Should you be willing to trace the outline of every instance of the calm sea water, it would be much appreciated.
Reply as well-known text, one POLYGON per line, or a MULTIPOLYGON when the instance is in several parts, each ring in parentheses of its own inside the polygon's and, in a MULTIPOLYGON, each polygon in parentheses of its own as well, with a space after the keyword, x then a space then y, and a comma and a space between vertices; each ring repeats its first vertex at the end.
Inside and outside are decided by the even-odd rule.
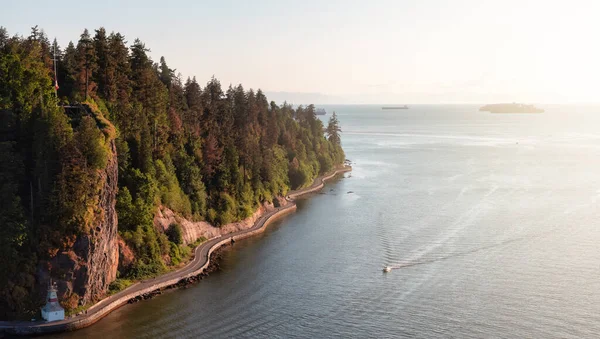
POLYGON ((354 172, 329 184, 322 192, 300 202, 296 213, 271 226, 263 235, 237 243, 225 252, 221 270, 188 289, 170 292, 149 301, 123 307, 89 328, 59 337, 118 338, 145 338, 168 337, 208 338, 229 337, 274 338, 452 337, 463 338, 500 337, 541 338, 600 337, 600 107, 545 106, 546 114, 493 114, 478 112, 476 106, 414 106, 405 111, 382 111, 379 106, 328 106, 328 111, 337 110, 343 131, 343 142, 348 158, 354 161, 354 172), (396 267, 391 273, 382 273, 384 264, 396 267))

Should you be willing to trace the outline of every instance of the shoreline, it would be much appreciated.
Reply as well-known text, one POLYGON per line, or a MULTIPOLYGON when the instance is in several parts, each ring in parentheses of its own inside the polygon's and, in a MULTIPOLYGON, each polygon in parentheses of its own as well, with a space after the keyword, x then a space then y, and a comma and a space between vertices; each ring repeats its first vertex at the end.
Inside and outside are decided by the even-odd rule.
POLYGON ((203 274, 211 262, 211 254, 225 244, 231 243, 263 232, 270 223, 282 216, 295 211, 297 207, 294 200, 299 196, 315 192, 323 188, 326 181, 339 174, 351 171, 353 167, 345 166, 327 174, 316 178, 309 187, 289 192, 285 199, 289 202, 285 206, 281 206, 270 212, 263 214, 250 228, 226 234, 210 239, 199 245, 194 250, 194 258, 187 264, 178 270, 136 283, 117 293, 107 297, 88 308, 85 314, 59 321, 51 322, 0 321, 0 337, 4 333, 15 335, 35 335, 77 330, 91 325, 98 321, 111 312, 126 304, 131 300, 148 295, 158 294, 156 291, 174 287, 198 276, 203 274))

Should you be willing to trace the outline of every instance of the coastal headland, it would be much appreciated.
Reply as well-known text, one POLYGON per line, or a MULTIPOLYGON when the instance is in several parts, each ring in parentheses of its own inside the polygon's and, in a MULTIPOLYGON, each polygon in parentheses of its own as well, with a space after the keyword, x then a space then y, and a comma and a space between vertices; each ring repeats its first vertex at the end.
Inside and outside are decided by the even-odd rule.
POLYGON ((221 235, 208 240, 195 248, 194 253, 194 259, 181 269, 150 279, 139 282, 117 293, 102 300, 89 308, 85 313, 62 321, 50 322, 0 321, 0 334, 23 335, 35 335, 77 330, 91 325, 98 321, 111 312, 133 300, 142 299, 146 296, 157 294, 161 290, 183 285, 188 281, 202 275, 209 266, 212 253, 222 246, 263 232, 270 223, 282 216, 295 211, 296 205, 294 201, 297 197, 320 190, 324 187, 326 181, 338 175, 352 170, 351 166, 343 166, 323 176, 316 178, 311 186, 291 192, 285 197, 288 203, 269 212, 260 217, 251 228, 221 235))

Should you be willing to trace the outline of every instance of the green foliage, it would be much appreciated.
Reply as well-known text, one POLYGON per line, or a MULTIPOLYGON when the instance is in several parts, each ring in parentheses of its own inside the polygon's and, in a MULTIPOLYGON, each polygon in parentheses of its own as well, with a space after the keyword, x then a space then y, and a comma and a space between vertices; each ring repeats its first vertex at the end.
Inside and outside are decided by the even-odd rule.
POLYGON ((189 260, 192 255, 194 249, 189 246, 180 245, 179 248, 180 253, 182 260, 189 260))
POLYGON ((166 265, 162 258, 170 253, 170 244, 165 234, 162 233, 158 234, 153 226, 138 226, 135 231, 125 231, 122 235, 127 244, 133 249, 136 254, 136 259, 130 271, 126 273, 126 277, 132 279, 141 279, 154 276, 163 272, 166 270, 166 265))
POLYGON ((153 218, 155 210, 155 201, 158 192, 157 183, 149 176, 136 169, 127 172, 125 179, 130 185, 121 187, 117 196, 117 202, 116 206, 119 218, 119 228, 123 230, 135 230, 139 226, 144 226, 148 227, 153 225, 153 218), (132 190, 128 189, 132 186, 132 190))
POLYGON ((217 215, 214 221, 217 226, 223 225, 231 222, 236 220, 236 210, 237 208, 235 199, 225 192, 220 192, 217 205, 217 215))
POLYGON ((96 125, 95 119, 89 116, 84 116, 76 133, 75 138, 78 147, 86 161, 88 166, 90 166, 95 169, 101 169, 106 167, 109 155, 109 151, 106 145, 105 138, 103 134, 96 125))
POLYGON ((61 170, 60 161, 61 150, 70 141, 71 131, 64 115, 56 106, 49 70, 46 66, 48 45, 47 38, 37 31, 29 39, 1 37, 0 46, 0 157, 0 197, 4 203, 0 207, 0 255, 4 258, 0 262, 0 318, 5 319, 30 314, 34 310, 36 301, 29 297, 35 293, 35 274, 38 258, 46 253, 49 244, 60 237, 65 228, 63 224, 46 233, 48 222, 58 223, 55 211, 57 196, 57 175, 61 170))
MULTIPOLYGON (((290 190, 310 185, 316 177, 344 161, 337 115, 332 116, 324 134, 324 124, 316 118, 314 106, 300 107, 270 103, 262 91, 245 90, 241 85, 224 89, 214 77, 202 88, 195 78, 182 80, 162 57, 158 64, 152 60, 144 43, 136 39, 129 48, 123 35, 100 28, 92 32, 85 30, 77 42, 68 44, 64 51, 57 45, 57 75, 54 74, 50 42, 36 27, 29 38, 9 37, 5 29, 0 29, 0 157, 0 198, 5 202, 0 208, 0 253, 6 260, 0 261, 0 317, 12 317, 36 309, 30 295, 37 295, 35 273, 39 260, 51 258, 62 250, 69 250, 78 236, 89 233, 95 219, 103 214, 98 208, 103 183, 102 173, 113 160, 113 147, 117 146, 118 188, 116 205, 119 233, 136 256, 131 268, 119 276, 129 279, 137 279, 158 274, 188 259, 191 252, 190 246, 182 246, 180 227, 172 227, 165 233, 154 228, 154 217, 158 207, 163 205, 192 220, 206 220, 219 226, 251 216, 259 204, 273 201, 290 190), (59 106, 53 85, 55 75, 61 85, 57 93, 62 104, 84 102, 87 113, 77 113, 59 106)), ((124 286, 125 280, 114 284, 110 289, 116 291, 124 286)))
POLYGON ((340 135, 341 129, 339 126, 339 122, 337 118, 336 112, 333 112, 332 116, 330 117, 326 132, 328 135, 328 140, 334 144, 335 145, 339 145, 341 144, 341 140, 340 135))
POLYGON ((209 208, 209 210, 207 212, 207 221, 212 222, 210 223, 216 224, 217 222, 217 212, 215 209, 211 208, 209 208))
POLYGON ((319 155, 318 159, 319 163, 319 166, 321 173, 325 173, 329 171, 333 168, 333 163, 331 158, 328 153, 324 155, 319 155))
POLYGON ((155 165, 156 171, 156 176, 159 186, 161 201, 163 203, 173 210, 181 213, 186 216, 190 216, 192 212, 192 207, 188 197, 180 187, 175 173, 175 169, 167 156, 166 160, 168 167, 160 160, 157 160, 155 165))
POLYGON ((129 272, 128 271, 130 279, 139 280, 154 277, 164 272, 165 272, 166 268, 164 264, 160 261, 154 261, 148 262, 140 260, 137 260, 129 272))
POLYGON ((0 252, 0 271, 1 275, 0 284, 0 306, 4 316, 11 316, 13 312, 17 314, 26 311, 30 305, 27 296, 34 282, 30 263, 35 259, 28 251, 31 234, 29 223, 25 217, 25 213, 18 195, 18 175, 22 173, 23 164, 19 156, 15 151, 13 142, 0 142, 0 181, 0 197, 4 203, 0 208, 0 252))
POLYGON ((271 192, 275 194, 284 196, 286 195, 290 185, 290 179, 288 175, 288 171, 289 167, 288 162, 286 156, 286 152, 284 148, 276 144, 273 148, 273 156, 269 163, 271 166, 271 179, 269 183, 271 188, 271 192))
POLYGON ((254 211, 255 203, 254 191, 253 191, 251 186, 248 182, 243 188, 243 190, 240 195, 240 199, 238 209, 238 213, 237 215, 239 219, 244 219, 252 215, 254 211))
POLYGON ((75 315, 85 311, 91 307, 93 305, 91 304, 85 304, 87 305, 82 305, 75 308, 65 308, 65 316, 67 317, 75 315))
POLYGON ((137 210, 137 206, 134 205, 132 197, 127 187, 123 187, 118 191, 117 197, 116 208, 118 212, 119 228, 125 230, 130 230, 135 229, 138 224, 143 223, 136 219, 138 218, 137 210))
POLYGON ((169 227, 166 232, 166 233, 168 237, 169 241, 177 245, 179 245, 183 243, 183 233, 182 229, 180 225, 176 223, 172 223, 169 227))
POLYGON ((313 180, 316 176, 315 166, 313 161, 309 162, 301 162, 296 166, 292 166, 289 171, 289 176, 292 189, 297 189, 309 185, 313 180))
POLYGON ((202 236, 200 237, 192 244, 187 245, 192 248, 194 248, 201 244, 202 243, 208 240, 208 239, 202 236))
POLYGON ((132 285, 134 281, 127 279, 122 279, 118 278, 109 285, 109 293, 107 294, 111 295, 119 292, 132 285))

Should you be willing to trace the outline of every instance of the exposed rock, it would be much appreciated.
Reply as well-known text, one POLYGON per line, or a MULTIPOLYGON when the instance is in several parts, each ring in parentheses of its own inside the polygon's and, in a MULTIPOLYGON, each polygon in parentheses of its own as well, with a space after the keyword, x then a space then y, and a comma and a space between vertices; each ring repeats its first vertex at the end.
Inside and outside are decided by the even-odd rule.
POLYGON ((119 257, 118 236, 116 207, 115 209, 116 200, 118 173, 118 167, 114 139, 111 143, 112 155, 109 160, 106 170, 100 172, 100 180, 104 183, 100 191, 98 208, 94 225, 101 230, 94 235, 85 235, 77 239, 86 245, 78 255, 85 259, 85 265, 87 269, 84 279, 76 282, 75 289, 83 292, 78 294, 82 296, 83 304, 96 300, 104 296, 110 283, 116 279, 119 257))
POLYGON ((71 247, 57 254, 49 260, 40 262, 38 266, 37 279, 40 292, 44 296, 51 272, 52 279, 57 283, 59 300, 70 305, 74 303, 74 296, 78 297, 77 304, 84 305, 104 297, 108 289, 109 284, 116 279, 117 270, 119 262, 119 240, 117 227, 116 200, 118 173, 116 146, 114 140, 109 140, 108 144, 110 151, 106 168, 97 171, 95 179, 99 188, 94 198, 95 203, 90 207, 93 214, 89 225, 85 226, 91 231, 77 236, 71 247))
MULTIPOLYGON (((177 223, 181 226, 184 244, 194 243, 198 238, 203 237, 208 239, 225 234, 241 230, 247 229, 253 226, 256 220, 260 218, 263 214, 276 208, 273 204, 263 203, 250 217, 238 222, 229 223, 220 227, 216 227, 207 222, 203 221, 196 222, 188 220, 177 214, 166 206, 160 206, 154 218, 154 224, 157 229, 165 231, 169 228, 172 223, 177 223)), ((282 197, 278 197, 275 203, 283 206, 288 202, 282 197)))
POLYGON ((119 261, 118 270, 122 272, 130 269, 133 264, 135 260, 135 255, 131 249, 119 235, 118 241, 119 251, 119 261))

